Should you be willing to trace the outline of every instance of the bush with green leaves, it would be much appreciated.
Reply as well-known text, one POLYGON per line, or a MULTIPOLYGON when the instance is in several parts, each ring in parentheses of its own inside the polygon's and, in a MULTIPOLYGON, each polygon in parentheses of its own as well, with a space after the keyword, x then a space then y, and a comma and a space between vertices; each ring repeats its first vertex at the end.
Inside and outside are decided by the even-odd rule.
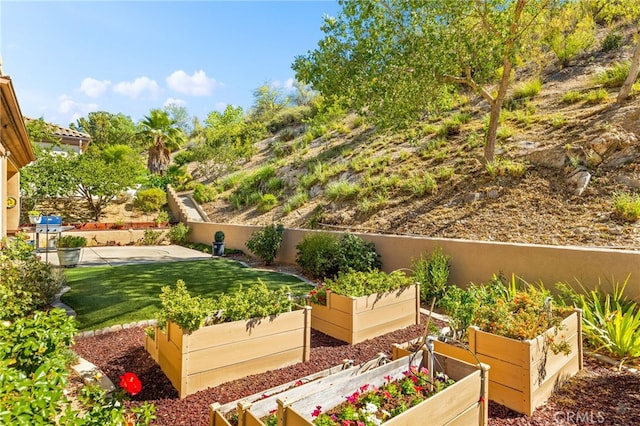
POLYGON ((325 281, 324 287, 329 289, 334 293, 341 295, 357 297, 370 295, 378 293, 386 293, 402 289, 407 287, 415 282, 402 271, 395 271, 390 273, 374 270, 364 272, 351 270, 347 272, 339 272, 335 279, 329 279, 325 281))
POLYGON ((162 307, 157 317, 158 323, 162 329, 166 326, 167 321, 172 321, 188 332, 194 331, 205 325, 205 320, 214 310, 214 305, 212 300, 198 296, 191 296, 187 289, 186 284, 183 280, 178 280, 174 288, 167 286, 162 287, 162 291, 160 297, 162 307))
POLYGON ((151 229, 145 229, 141 243, 143 244, 141 245, 149 246, 156 245, 160 243, 162 239, 162 232, 160 231, 155 231, 151 229))
POLYGON ((64 276, 60 271, 53 268, 50 264, 40 261, 33 250, 26 242, 27 234, 18 234, 15 238, 4 240, 5 247, 0 251, 0 320, 11 320, 28 315, 38 309, 42 309, 51 302, 62 287, 64 282, 64 276))
POLYGON ((358 271, 362 271, 377 270, 381 268, 382 264, 380 256, 377 252, 373 242, 367 242, 362 238, 353 234, 347 233, 340 238, 337 256, 338 271, 345 271, 351 270, 358 271))
POLYGON ((566 283, 557 283, 556 287, 564 302, 582 309, 583 335, 587 344, 597 352, 603 352, 620 360, 621 365, 629 359, 640 357, 640 307, 636 301, 630 299, 625 295, 625 291, 629 277, 622 283, 614 283, 611 292, 605 292, 598 288, 591 290, 586 290, 580 282, 581 291, 576 291, 566 283))
POLYGON ((276 256, 278 250, 282 242, 284 230, 283 225, 279 224, 277 225, 271 224, 258 231, 254 231, 251 236, 246 242, 247 248, 263 261, 267 265, 271 265, 276 256))
POLYGON ((262 195, 257 207, 258 211, 264 213, 270 211, 278 205, 278 201, 277 197, 273 194, 269 193, 262 195))
POLYGON ((232 293, 223 293, 214 298, 213 302, 218 315, 214 316, 214 321, 222 323, 226 322, 246 320, 253 318, 263 318, 291 311, 292 307, 291 290, 289 286, 282 286, 275 290, 270 290, 265 283, 259 280, 258 284, 244 289, 242 286, 232 293))
POLYGON ((54 418, 62 413, 66 401, 64 391, 69 373, 66 363, 68 350, 76 330, 73 318, 68 316, 64 310, 54 309, 47 312, 38 311, 31 315, 0 323, 0 398, 0 424, 52 424, 54 418))
POLYGON ((450 256, 444 254, 441 248, 436 248, 429 254, 423 254, 416 260, 412 260, 412 266, 414 279, 420 284, 421 296, 421 300, 430 304, 435 297, 435 306, 439 306, 444 295, 447 287, 450 270, 450 256))
POLYGON ((627 222, 637 222, 640 218, 640 195, 627 192, 615 192, 613 199, 614 208, 613 215, 618 218, 627 222))
POLYGON ((204 326, 227 322, 262 318, 290 311, 293 305, 290 295, 292 290, 287 286, 280 287, 276 290, 270 290, 262 280, 247 288, 241 287, 230 293, 222 293, 213 298, 206 298, 189 294, 184 280, 178 280, 174 288, 167 286, 163 287, 160 297, 162 308, 157 318, 159 326, 164 327, 167 321, 172 321, 188 332, 192 332, 204 326))
POLYGON ((138 191, 135 198, 134 202, 134 206, 139 209, 146 213, 155 212, 159 211, 167 202, 167 199, 165 191, 159 188, 151 188, 147 189, 143 189, 138 191))
POLYGON ((624 62, 618 62, 607 68, 595 76, 595 82, 609 88, 620 87, 624 83, 629 73, 630 68, 631 64, 629 60, 624 62))
POLYGON ((304 274, 316 279, 322 279, 326 277, 334 277, 339 271, 337 258, 339 247, 339 240, 331 234, 325 233, 312 233, 306 235, 300 243, 296 247, 297 251, 296 262, 301 268, 304 274))
POLYGON ((210 202, 215 200, 217 195, 217 190, 212 186, 199 183, 195 187, 193 191, 193 197, 195 201, 201 204, 210 202))
POLYGON ((191 228, 183 223, 178 223, 178 224, 171 226, 167 234, 167 239, 173 244, 184 245, 188 242, 188 238, 191 231, 191 228))

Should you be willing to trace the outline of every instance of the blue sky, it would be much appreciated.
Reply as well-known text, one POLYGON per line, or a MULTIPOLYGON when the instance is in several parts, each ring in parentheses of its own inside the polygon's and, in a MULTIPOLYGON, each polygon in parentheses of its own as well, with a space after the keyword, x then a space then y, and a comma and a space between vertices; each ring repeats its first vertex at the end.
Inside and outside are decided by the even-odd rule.
POLYGON ((290 87, 294 74, 291 68, 294 58, 316 48, 323 35, 321 28, 324 13, 334 16, 340 11, 336 0, 311 1, 49 1, 0 0, 0 50, 3 72, 12 78, 23 115, 34 118, 43 117, 46 121, 65 126, 92 111, 105 111, 127 115, 137 122, 153 108, 159 108, 170 102, 185 106, 190 115, 204 119, 210 111, 222 111, 228 103, 249 110, 253 102, 253 90, 266 82, 285 88, 290 87))

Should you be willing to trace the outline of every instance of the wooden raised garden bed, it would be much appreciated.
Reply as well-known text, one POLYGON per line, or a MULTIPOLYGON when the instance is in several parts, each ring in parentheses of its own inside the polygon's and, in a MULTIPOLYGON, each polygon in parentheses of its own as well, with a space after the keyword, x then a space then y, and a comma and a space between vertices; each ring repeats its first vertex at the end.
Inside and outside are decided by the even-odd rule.
MULTIPOLYGON (((475 327, 469 327, 469 350, 439 341, 435 341, 435 351, 473 364, 477 363, 474 353, 480 361, 491 366, 491 375, 489 390, 491 400, 499 403, 515 411, 530 416, 541 405, 545 402, 554 390, 583 368, 583 358, 581 316, 581 310, 576 310, 562 321, 563 326, 555 340, 565 339, 572 351, 568 356, 563 353, 554 354, 545 344, 545 338, 543 334, 534 339, 521 341, 481 331, 475 327)), ((393 346, 393 358, 402 357, 410 353, 408 349, 413 342, 393 346)), ((554 329, 545 332, 550 336, 554 336, 554 329)))
POLYGON ((391 292, 358 297, 345 296, 339 295, 327 290, 326 305, 310 303, 313 308, 312 313, 312 328, 350 344, 354 344, 412 325, 420 323, 420 292, 418 284, 414 284, 403 289, 391 292))
POLYGON ((321 390, 341 379, 349 379, 384 364, 388 359, 383 355, 355 367, 352 361, 347 360, 342 364, 284 384, 223 405, 216 403, 210 405, 210 426, 232 426, 228 419, 231 414, 236 414, 238 419, 238 425, 251 426, 264 426, 262 419, 277 409, 277 400, 284 398, 296 399, 321 390))
MULTIPOLYGON (((427 424, 431 425, 486 425, 488 421, 487 387, 489 366, 472 365, 436 352, 436 370, 444 373, 457 382, 383 423, 387 426, 427 424)), ((365 385, 379 387, 387 382, 402 378, 410 365, 422 366, 423 351, 414 356, 401 358, 352 378, 338 380, 322 390, 294 400, 285 397, 278 399, 278 426, 305 426, 313 424, 313 411, 319 406, 326 412, 344 402, 347 397, 365 385)))
POLYGON ((310 352, 310 307, 304 307, 301 309, 265 318, 219 324, 203 327, 189 334, 174 323, 168 321, 166 333, 155 326, 155 339, 147 336, 146 348, 178 391, 181 398, 206 388, 215 386, 228 381, 309 360, 310 352))

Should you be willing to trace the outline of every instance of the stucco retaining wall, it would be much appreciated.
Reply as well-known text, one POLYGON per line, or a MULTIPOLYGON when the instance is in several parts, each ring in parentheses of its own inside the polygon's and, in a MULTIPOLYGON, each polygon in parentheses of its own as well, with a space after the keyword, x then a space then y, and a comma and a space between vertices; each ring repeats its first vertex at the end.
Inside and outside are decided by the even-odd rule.
MULTIPOLYGON (((479 283, 487 280, 495 273, 502 273, 508 277, 513 273, 530 282, 542 281, 547 287, 552 287, 555 282, 562 281, 577 286, 579 282, 587 288, 594 288, 599 282, 604 290, 611 290, 612 282, 623 282, 630 273, 626 294, 640 301, 640 251, 584 247, 539 245, 432 238, 421 236, 406 236, 354 233, 375 244, 377 251, 381 254, 384 270, 388 272, 402 268, 411 268, 411 260, 438 247, 451 257, 450 283, 464 286, 471 282, 479 283)), ((193 242, 212 244, 214 232, 221 229, 226 235, 225 246, 251 253, 244 244, 252 232, 263 227, 196 222, 187 222, 192 230, 190 238, 193 242)), ((306 234, 319 231, 287 228, 276 261, 287 264, 295 264, 296 246, 306 234)), ((341 235, 340 231, 331 233, 341 235)))

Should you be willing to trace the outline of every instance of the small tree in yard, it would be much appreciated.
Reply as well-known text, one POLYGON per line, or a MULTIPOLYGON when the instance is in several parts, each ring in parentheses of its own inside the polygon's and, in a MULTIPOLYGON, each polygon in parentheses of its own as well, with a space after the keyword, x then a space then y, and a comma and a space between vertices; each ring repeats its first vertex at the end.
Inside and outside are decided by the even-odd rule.
POLYGON ((265 265, 271 265, 276 256, 277 252, 282 242, 284 229, 283 225, 279 224, 277 226, 272 224, 267 226, 262 230, 253 232, 251 237, 247 240, 246 245, 255 255, 262 259, 265 265))

